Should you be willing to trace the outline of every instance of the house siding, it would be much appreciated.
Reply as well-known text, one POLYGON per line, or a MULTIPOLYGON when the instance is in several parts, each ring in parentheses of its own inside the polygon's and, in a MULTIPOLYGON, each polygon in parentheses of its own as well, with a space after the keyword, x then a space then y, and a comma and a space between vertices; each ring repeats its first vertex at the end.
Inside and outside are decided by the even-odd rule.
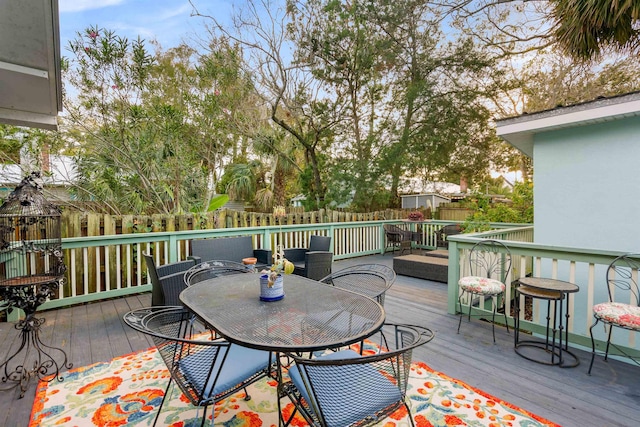
POLYGON ((609 122, 540 133, 534 136, 534 170, 535 242, 541 244, 631 252, 640 252, 640 223, 637 219, 640 209, 640 176, 638 164, 640 160, 640 118, 632 117, 609 122))

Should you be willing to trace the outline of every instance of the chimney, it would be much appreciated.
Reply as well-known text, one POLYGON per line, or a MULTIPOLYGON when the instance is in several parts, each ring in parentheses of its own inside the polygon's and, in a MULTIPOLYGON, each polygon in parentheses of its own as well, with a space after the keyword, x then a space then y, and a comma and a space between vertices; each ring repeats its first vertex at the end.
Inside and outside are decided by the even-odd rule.
POLYGON ((468 183, 466 177, 462 176, 460 178, 460 192, 462 193, 466 193, 468 189, 468 183))
POLYGON ((51 171, 50 158, 50 153, 49 148, 47 144, 44 144, 41 149, 41 166, 42 172, 47 173, 51 171))

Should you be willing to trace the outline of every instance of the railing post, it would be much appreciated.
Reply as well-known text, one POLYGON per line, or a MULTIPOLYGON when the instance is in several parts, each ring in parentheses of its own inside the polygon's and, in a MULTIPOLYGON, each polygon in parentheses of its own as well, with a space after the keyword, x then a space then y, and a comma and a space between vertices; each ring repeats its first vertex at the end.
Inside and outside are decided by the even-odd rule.
POLYGON ((178 248, 179 244, 178 237, 176 234, 171 234, 169 237, 169 251, 168 255, 170 264, 178 261, 178 248))
POLYGON ((264 244, 262 249, 270 250, 272 249, 271 244, 271 237, 270 228, 266 228, 264 229, 263 238, 263 242, 264 244))
POLYGON ((458 284, 460 277, 460 265, 458 245, 456 241, 449 240, 448 253, 448 314, 457 314, 457 308, 459 288, 458 284))

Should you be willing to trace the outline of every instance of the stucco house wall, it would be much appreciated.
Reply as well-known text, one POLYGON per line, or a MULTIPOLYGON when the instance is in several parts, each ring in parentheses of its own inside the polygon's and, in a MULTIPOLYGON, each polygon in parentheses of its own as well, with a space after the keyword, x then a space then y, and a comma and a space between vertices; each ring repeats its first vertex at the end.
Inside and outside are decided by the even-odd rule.
POLYGON ((630 117, 606 122, 544 132, 535 135, 533 147, 534 171, 534 239, 535 243, 571 247, 628 252, 640 252, 640 223, 637 219, 640 211, 640 117, 630 117))
POLYGON ((501 120, 497 120, 497 134, 533 159, 534 201, 534 242, 543 245, 629 252, 640 252, 640 224, 637 220, 640 210, 640 92, 628 94, 501 120))

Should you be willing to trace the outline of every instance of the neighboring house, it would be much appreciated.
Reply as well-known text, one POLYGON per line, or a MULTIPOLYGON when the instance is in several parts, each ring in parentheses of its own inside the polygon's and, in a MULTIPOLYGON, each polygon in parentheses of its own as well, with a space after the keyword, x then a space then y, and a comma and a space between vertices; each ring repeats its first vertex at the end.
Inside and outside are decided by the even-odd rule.
POLYGON ((77 172, 72 158, 67 156, 55 155, 49 155, 49 162, 43 162, 42 167, 37 167, 33 164, 29 165, 24 162, 22 165, 14 164, 0 164, 0 198, 6 198, 21 181, 26 176, 32 171, 38 170, 43 172, 42 180, 43 192, 46 198, 53 202, 59 202, 68 201, 72 199, 69 189, 76 180, 77 172))
POLYGON ((435 193, 448 196, 454 194, 466 193, 466 189, 462 189, 461 185, 447 182, 441 182, 427 181, 417 178, 410 178, 406 183, 399 188, 399 192, 402 194, 428 194, 435 193))
POLYGON ((306 196, 301 194, 296 196, 291 199, 291 206, 296 207, 301 207, 303 206, 302 202, 306 200, 306 196))
POLYGON ((534 167, 534 242, 538 244, 626 252, 640 252, 640 224, 637 219, 640 208, 640 174, 637 169, 640 159, 640 91, 628 94, 520 116, 497 121, 497 134, 532 159, 534 167))
POLYGON ((447 203, 451 202, 451 198, 442 196, 436 193, 428 193, 424 194, 401 195, 401 207, 404 209, 416 209, 420 208, 424 209, 429 208, 433 211, 442 203, 447 203))

